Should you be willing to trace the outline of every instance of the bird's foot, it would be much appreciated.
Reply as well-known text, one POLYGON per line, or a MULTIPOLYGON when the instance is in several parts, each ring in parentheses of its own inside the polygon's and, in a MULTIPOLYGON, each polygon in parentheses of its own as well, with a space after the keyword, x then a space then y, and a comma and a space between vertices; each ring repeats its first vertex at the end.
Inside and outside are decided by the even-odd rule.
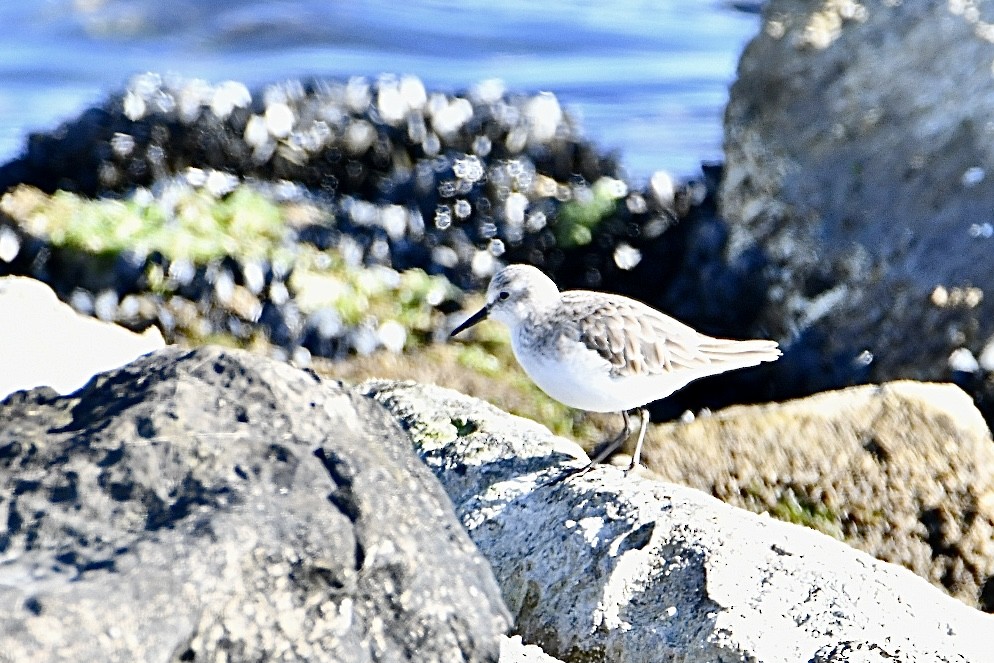
POLYGON ((634 472, 638 470, 641 466, 638 462, 634 460, 622 471, 626 477, 630 475, 634 472))

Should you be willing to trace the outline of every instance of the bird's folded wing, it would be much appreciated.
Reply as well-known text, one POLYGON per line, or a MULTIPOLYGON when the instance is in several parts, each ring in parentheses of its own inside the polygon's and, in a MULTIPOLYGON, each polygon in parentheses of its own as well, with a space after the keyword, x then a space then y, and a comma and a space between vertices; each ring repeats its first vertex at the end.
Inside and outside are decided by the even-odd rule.
POLYGON ((568 292, 563 293, 562 304, 571 313, 568 317, 576 323, 575 338, 607 360, 616 376, 660 374, 680 370, 704 370, 711 366, 718 357, 713 357, 706 351, 709 343, 720 341, 699 333, 687 326, 639 302, 625 298, 598 301, 594 309, 590 309, 590 300, 574 300, 568 292))

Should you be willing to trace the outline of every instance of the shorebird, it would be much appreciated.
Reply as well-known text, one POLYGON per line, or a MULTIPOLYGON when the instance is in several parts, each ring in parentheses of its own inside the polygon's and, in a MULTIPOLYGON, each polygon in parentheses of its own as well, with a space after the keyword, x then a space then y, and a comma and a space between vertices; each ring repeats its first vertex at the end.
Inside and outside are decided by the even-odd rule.
POLYGON ((696 379, 775 360, 782 355, 775 340, 726 340, 708 336, 638 301, 619 295, 583 290, 560 291, 554 282, 535 267, 514 263, 495 273, 488 287, 485 306, 453 330, 451 337, 489 317, 510 328, 513 353, 528 376, 550 397, 570 407, 593 412, 621 412, 625 424, 620 434, 604 443, 583 472, 604 460, 618 449, 633 432, 630 411, 639 411, 640 431, 627 473, 638 466, 648 420, 647 404, 666 397, 696 379))

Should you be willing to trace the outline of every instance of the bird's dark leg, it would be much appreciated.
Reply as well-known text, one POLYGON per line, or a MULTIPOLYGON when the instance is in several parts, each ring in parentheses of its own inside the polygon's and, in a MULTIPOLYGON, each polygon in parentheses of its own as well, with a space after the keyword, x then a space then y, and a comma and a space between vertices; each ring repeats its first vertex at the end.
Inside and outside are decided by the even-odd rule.
POLYGON ((593 466, 602 462, 612 454, 626 441, 633 431, 630 416, 628 411, 621 411, 624 421, 623 430, 614 438, 601 444, 595 451, 595 454, 590 463, 585 470, 593 466))
POLYGON ((644 408, 639 408, 640 422, 640 430, 635 449, 633 453, 631 462, 629 466, 625 471, 626 475, 639 466, 639 462, 645 435, 646 434, 648 419, 648 411, 644 408))
MULTIPOLYGON (((622 410, 621 415, 625 420, 625 426, 618 435, 603 443, 598 446, 593 458, 590 462, 578 469, 570 468, 555 478, 542 484, 542 486, 550 486, 558 483, 568 477, 577 476, 587 473, 596 465, 602 462, 621 447, 632 433, 632 420, 627 410, 622 410)), ((624 471, 626 475, 638 462, 638 458, 642 451, 642 439, 645 435, 645 427, 649 414, 644 408, 639 408, 639 416, 642 421, 642 429, 639 435, 638 445, 635 449, 634 464, 624 471)))
POLYGON ((558 477, 542 485, 549 485, 554 484, 570 476, 577 476, 585 473, 606 459, 619 448, 631 434, 633 430, 630 417, 628 411, 622 411, 624 422, 623 430, 615 437, 603 443, 598 447, 592 460, 584 467, 577 469, 569 469, 558 477))

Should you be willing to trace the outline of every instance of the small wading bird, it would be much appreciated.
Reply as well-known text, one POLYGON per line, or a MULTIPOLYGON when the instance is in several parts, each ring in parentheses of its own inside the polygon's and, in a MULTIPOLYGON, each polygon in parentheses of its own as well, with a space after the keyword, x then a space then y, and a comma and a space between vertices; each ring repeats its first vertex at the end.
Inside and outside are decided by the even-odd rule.
POLYGON ((517 264, 505 267, 494 275, 487 290, 486 305, 450 333, 455 335, 489 317, 509 326, 514 356, 530 378, 549 396, 571 407, 594 412, 621 412, 625 426, 618 436, 604 443, 590 464, 579 471, 584 472, 614 453, 633 432, 629 411, 639 410, 640 431, 628 472, 638 466, 648 420, 645 404, 664 398, 696 379, 775 360, 782 355, 776 342, 767 340, 731 340, 710 337, 640 302, 620 295, 578 290, 560 292, 553 281, 533 266, 517 264))

